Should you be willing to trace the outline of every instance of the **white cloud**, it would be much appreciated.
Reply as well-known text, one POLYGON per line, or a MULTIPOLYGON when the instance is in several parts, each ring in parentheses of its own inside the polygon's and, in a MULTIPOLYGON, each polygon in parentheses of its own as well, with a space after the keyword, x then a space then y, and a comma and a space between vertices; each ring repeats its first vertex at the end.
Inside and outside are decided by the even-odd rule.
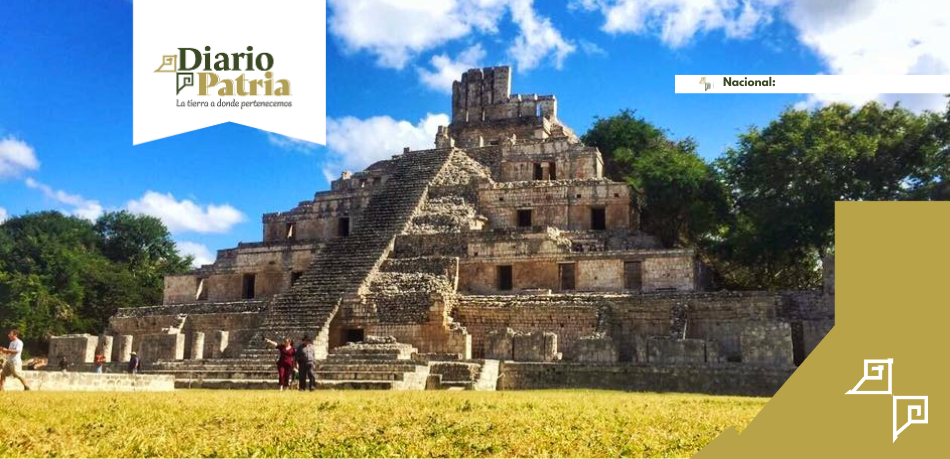
POLYGON ((24 183, 31 189, 40 190, 47 198, 71 207, 66 213, 88 220, 94 221, 105 211, 98 201, 83 198, 82 196, 68 193, 62 190, 55 190, 51 187, 47 185, 37 181, 32 178, 27 178, 24 183))
POLYGON ((0 180, 10 178, 18 177, 24 172, 38 169, 40 164, 35 154, 35 150, 28 144, 12 136, 8 136, 0 139, 0 180))
MULTIPOLYGON (((350 52, 365 51, 375 55, 377 64, 383 67, 401 69, 420 54, 452 41, 475 35, 497 34, 502 19, 509 13, 519 32, 508 52, 523 71, 535 67, 549 56, 553 56, 555 66, 560 66, 567 55, 573 52, 576 47, 564 39, 548 18, 537 15, 532 0, 329 0, 328 4, 331 11, 328 21, 330 33, 339 39, 345 50, 350 52)), ((433 63, 437 72, 441 66, 433 63)))
POLYGON ((328 180, 337 178, 342 170, 360 170, 377 161, 390 158, 394 155, 402 153, 403 148, 407 146, 415 150, 434 148, 434 139, 439 125, 449 125, 449 116, 445 114, 430 114, 415 124, 405 121, 399 121, 387 116, 378 116, 366 119, 360 119, 353 117, 346 117, 338 119, 328 119, 327 128, 327 138, 329 153, 329 158, 323 169, 324 174, 328 180))
POLYGON ((391 68, 403 68, 407 62, 419 53, 470 34, 475 30, 493 32, 497 30, 495 25, 504 11, 499 0, 329 0, 328 5, 332 11, 329 20, 329 32, 340 39, 347 49, 353 51, 368 51, 376 55, 378 65, 391 68))
POLYGON ((267 137, 269 142, 274 145, 284 149, 305 153, 309 153, 318 147, 318 144, 303 140, 269 132, 267 132, 267 137))
POLYGON ((193 264, 192 262, 193 267, 200 267, 200 266, 213 263, 215 258, 211 251, 207 246, 198 243, 186 241, 176 241, 176 245, 179 253, 184 256, 190 255, 194 257, 193 264))
MULTIPOLYGON (((826 65, 828 74, 879 75, 950 74, 950 47, 945 45, 950 33, 950 2, 925 0, 889 1, 885 0, 575 0, 570 4, 573 8, 599 12, 604 16, 603 31, 613 34, 655 35, 672 48, 684 46, 699 34, 722 31, 727 38, 748 38, 778 16, 786 20, 797 30, 798 41, 815 52, 826 65)), ((898 94, 813 94, 798 106, 812 107, 834 102, 857 104, 875 100, 890 104, 900 101, 903 106, 913 110, 942 110, 947 104, 942 94, 922 95, 898 94)))
POLYGON ((516 61, 519 69, 525 70, 537 67, 547 55, 553 55, 555 68, 561 68, 566 57, 575 51, 576 47, 564 39, 548 18, 538 16, 533 7, 533 0, 511 0, 509 5, 513 21, 517 24, 520 32, 509 49, 509 53, 516 61))
POLYGON ((580 0, 576 0, 570 4, 574 8, 601 12, 605 18, 601 29, 612 34, 630 33, 656 35, 667 45, 673 48, 685 46, 696 34, 722 30, 727 38, 747 38, 761 25, 771 21, 771 9, 783 0, 580 0))
MULTIPOLYGON (((852 0, 833 2, 814 0, 803 0, 788 4, 788 19, 798 29, 800 41, 813 50, 826 62, 830 74, 871 74, 894 75, 919 74, 950 74, 950 47, 945 45, 950 34, 950 1, 906 0, 899 2, 880 0, 852 0)), ((855 103, 877 100, 887 103, 901 102, 903 106, 913 110, 942 110, 946 105, 946 98, 941 94, 924 95, 874 94, 859 95, 817 94, 809 97, 808 105, 821 105, 835 101, 855 103)))
POLYGON ((430 63, 433 70, 421 68, 418 71, 421 81, 428 87, 441 92, 451 94, 453 82, 458 79, 468 69, 481 67, 481 61, 485 58, 486 53, 480 44, 476 44, 463 51, 454 60, 446 54, 440 54, 432 57, 430 63))
POLYGON ((0 207, 0 224, 1 224, 6 221, 9 217, 9 215, 6 209, 2 207, 0 207))
POLYGON ((148 190, 140 199, 129 201, 125 208, 131 212, 159 218, 172 233, 192 232, 197 233, 228 233, 234 225, 247 221, 245 215, 237 209, 229 205, 220 205, 210 204, 203 207, 188 199, 177 201, 171 193, 164 194, 148 190))

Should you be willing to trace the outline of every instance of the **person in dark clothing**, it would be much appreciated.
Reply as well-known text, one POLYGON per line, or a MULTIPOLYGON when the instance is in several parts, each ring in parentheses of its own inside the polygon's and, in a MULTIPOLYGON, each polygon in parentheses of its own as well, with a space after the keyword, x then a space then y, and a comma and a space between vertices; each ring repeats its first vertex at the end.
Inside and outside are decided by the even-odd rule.
POLYGON ((131 352, 130 359, 128 363, 128 373, 137 374, 141 372, 141 360, 139 356, 138 356, 136 352, 131 352))
POLYGON ((299 390, 303 391, 309 388, 310 392, 316 389, 316 380, 314 370, 316 358, 313 343, 309 336, 302 337, 302 344, 296 349, 295 354, 298 369, 299 379, 299 390))
POLYGON ((281 344, 266 338, 263 340, 278 350, 279 354, 277 362, 280 390, 289 389, 291 377, 295 366, 295 349, 292 340, 286 337, 281 344))

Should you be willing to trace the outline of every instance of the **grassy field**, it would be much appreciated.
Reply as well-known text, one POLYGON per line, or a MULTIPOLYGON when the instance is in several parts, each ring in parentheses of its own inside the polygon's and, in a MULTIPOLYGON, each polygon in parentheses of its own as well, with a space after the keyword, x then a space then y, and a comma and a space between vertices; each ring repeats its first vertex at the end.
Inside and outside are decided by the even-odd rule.
POLYGON ((488 392, 349 392, 285 393, 265 391, 180 391, 172 393, 79 393, 9 392, 0 394, 0 457, 33 456, 139 457, 148 456, 199 457, 210 456, 239 457, 355 457, 378 456, 418 457, 551 456, 580 457, 689 457, 725 429, 734 425, 741 431, 769 399, 763 398, 722 397, 678 394, 651 394, 577 390, 573 391, 488 392))

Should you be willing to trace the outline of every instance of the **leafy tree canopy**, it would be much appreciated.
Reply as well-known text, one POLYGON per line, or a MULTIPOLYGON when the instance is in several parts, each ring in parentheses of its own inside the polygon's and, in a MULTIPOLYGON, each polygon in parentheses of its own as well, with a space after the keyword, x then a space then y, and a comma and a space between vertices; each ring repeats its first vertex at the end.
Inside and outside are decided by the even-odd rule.
POLYGON ((166 228, 157 219, 123 212, 104 214, 96 223, 50 211, 28 214, 12 218, 0 225, 0 327, 21 329, 29 346, 37 350, 52 335, 80 332, 101 333, 118 307, 136 307, 160 302, 162 295, 162 279, 164 275, 185 272, 192 259, 180 257, 166 228))

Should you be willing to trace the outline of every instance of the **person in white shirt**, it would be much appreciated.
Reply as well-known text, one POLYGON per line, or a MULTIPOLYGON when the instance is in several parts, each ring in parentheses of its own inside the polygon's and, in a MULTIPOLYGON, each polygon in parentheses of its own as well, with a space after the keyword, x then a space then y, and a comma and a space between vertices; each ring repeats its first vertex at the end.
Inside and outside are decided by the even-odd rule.
POLYGON ((0 391, 2 391, 7 377, 12 376, 20 380, 26 391, 31 390, 26 380, 23 376, 21 353, 23 349, 23 343, 19 338, 19 331, 15 329, 9 332, 8 336, 10 343, 7 349, 0 348, 0 350, 7 358, 0 374, 0 391))

